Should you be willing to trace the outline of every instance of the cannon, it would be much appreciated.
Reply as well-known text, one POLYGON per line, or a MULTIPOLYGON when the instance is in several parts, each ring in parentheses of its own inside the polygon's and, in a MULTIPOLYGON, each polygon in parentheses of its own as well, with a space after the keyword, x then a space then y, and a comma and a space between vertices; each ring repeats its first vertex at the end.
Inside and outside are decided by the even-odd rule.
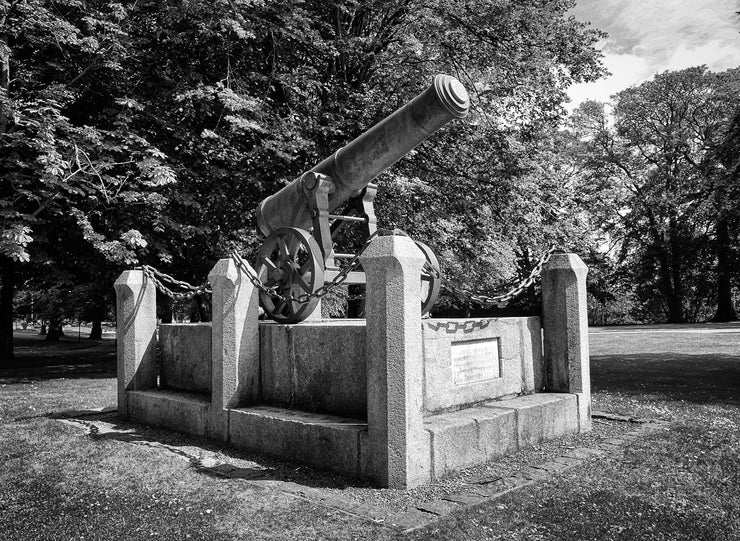
MULTIPOLYGON (((272 295, 266 291, 260 291, 260 301, 267 315, 276 321, 284 323, 296 323, 309 317, 318 304, 317 291, 339 277, 345 284, 365 284, 364 272, 355 271, 343 273, 336 262, 354 258, 354 254, 335 252, 334 239, 344 225, 351 223, 361 226, 361 235, 367 240, 378 232, 373 204, 377 186, 371 181, 451 120, 466 117, 470 100, 465 88, 458 80, 448 75, 437 75, 431 85, 412 100, 280 190, 262 201, 256 211, 257 224, 261 232, 267 237, 260 250, 255 268, 261 283, 280 295, 272 295)), ((427 261, 420 283, 423 315, 430 311, 439 291, 440 274, 437 259, 427 245, 416 241, 427 261)))

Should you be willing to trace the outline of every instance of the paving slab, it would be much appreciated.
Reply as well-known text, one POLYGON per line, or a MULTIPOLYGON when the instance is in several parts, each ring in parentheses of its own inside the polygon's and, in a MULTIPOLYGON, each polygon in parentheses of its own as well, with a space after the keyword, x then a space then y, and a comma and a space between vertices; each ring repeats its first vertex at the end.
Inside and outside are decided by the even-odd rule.
POLYGON ((459 503, 440 499, 418 505, 417 509, 440 516, 444 516, 463 508, 464 506, 459 503))
POLYGON ((417 509, 401 512, 388 516, 385 521, 385 524, 400 530, 406 532, 423 527, 436 520, 437 515, 421 511, 417 509))

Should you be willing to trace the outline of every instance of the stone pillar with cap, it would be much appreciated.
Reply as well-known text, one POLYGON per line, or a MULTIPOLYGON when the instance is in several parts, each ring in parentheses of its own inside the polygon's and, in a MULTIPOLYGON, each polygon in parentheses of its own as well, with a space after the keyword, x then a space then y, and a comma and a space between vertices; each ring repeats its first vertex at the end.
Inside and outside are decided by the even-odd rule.
POLYGON ((572 393, 577 395, 578 399, 580 431, 586 431, 591 429, 590 380, 586 279, 588 269, 578 255, 571 253, 554 253, 544 268, 542 274, 545 380, 546 391, 572 393))
POLYGON ((128 270, 121 274, 114 284, 117 300, 116 322, 117 326, 117 371, 118 393, 118 415, 124 418, 129 418, 128 398, 127 391, 153 389, 157 388, 157 380, 159 373, 156 356, 156 286, 142 270, 128 270))
POLYGON ((212 291, 212 338, 211 342, 212 372, 212 394, 209 427, 210 435, 226 441, 228 437, 228 409, 243 405, 259 403, 260 386, 259 375, 259 331, 258 327, 259 305, 258 292, 245 273, 236 264, 232 258, 225 258, 218 261, 208 276, 212 291))
POLYGON ((393 488, 406 488, 429 482, 430 460, 429 434, 423 429, 423 368, 421 322, 420 277, 425 258, 410 238, 402 236, 381 236, 373 240, 360 259, 367 276, 366 313, 367 416, 368 426, 367 476, 372 478, 378 485, 393 488))

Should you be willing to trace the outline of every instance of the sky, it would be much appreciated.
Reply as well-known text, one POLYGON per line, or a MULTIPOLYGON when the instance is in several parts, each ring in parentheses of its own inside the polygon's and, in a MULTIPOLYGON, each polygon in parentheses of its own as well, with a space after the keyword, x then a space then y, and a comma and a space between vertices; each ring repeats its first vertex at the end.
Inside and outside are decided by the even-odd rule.
POLYGON ((574 85, 569 91, 571 99, 568 109, 572 109, 587 98, 607 102, 611 95, 625 88, 639 84, 666 70, 675 70, 705 64, 713 71, 721 71, 740 66, 740 17, 736 14, 740 9, 740 0, 577 0, 577 5, 571 12, 576 18, 608 33, 609 37, 598 45, 604 56, 603 62, 612 75, 594 83, 574 85))

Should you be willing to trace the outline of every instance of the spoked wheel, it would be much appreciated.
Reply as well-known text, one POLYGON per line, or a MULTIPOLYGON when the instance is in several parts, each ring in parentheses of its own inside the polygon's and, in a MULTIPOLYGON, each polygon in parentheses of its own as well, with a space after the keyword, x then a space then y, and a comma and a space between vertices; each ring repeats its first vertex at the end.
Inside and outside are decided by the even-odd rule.
POLYGON ((423 317, 430 312, 438 296, 441 283, 441 273, 438 261, 432 250, 425 244, 416 240, 415 242, 426 258, 426 263, 422 271, 421 280, 421 289, 420 293, 421 301, 421 313, 423 317))
POLYGON ((281 323, 295 323, 305 320, 317 306, 319 299, 313 296, 304 303, 299 301, 302 295, 315 293, 324 283, 324 272, 320 249, 316 241, 308 232, 298 228, 285 227, 276 230, 268 236, 259 252, 256 268, 258 277, 266 287, 276 287, 276 292, 286 299, 280 299, 260 290, 260 301, 263 308, 270 318, 281 323))

